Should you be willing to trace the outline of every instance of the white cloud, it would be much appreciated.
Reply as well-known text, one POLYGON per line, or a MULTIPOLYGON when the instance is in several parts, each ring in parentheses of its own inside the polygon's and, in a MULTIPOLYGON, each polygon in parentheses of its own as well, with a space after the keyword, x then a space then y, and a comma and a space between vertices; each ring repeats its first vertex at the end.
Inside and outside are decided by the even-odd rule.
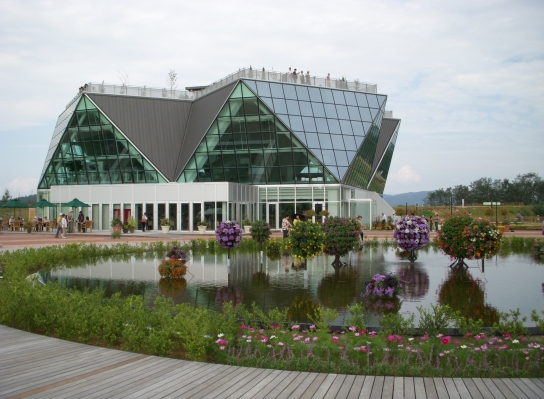
POLYGON ((38 184, 38 178, 15 178, 6 184, 8 190, 9 190, 12 197, 18 197, 19 195, 24 196, 29 195, 36 192, 36 188, 38 184))
POLYGON ((416 183, 420 183, 421 179, 420 175, 409 165, 403 165, 398 171, 398 172, 392 175, 389 175, 389 179, 398 183, 402 185, 407 186, 416 183))

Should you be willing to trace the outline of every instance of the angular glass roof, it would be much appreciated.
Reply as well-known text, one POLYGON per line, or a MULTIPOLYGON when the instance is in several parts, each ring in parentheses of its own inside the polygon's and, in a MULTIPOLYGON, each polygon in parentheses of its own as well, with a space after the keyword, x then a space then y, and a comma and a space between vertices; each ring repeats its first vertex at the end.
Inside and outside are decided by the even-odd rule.
POLYGON ((57 133, 58 140, 54 137, 58 144, 51 151, 52 155, 39 184, 39 188, 49 188, 54 185, 111 184, 134 183, 162 183, 167 182, 157 171, 111 122, 106 118, 86 96, 82 96, 64 129, 63 134, 57 133))
MULTIPOLYGON (((349 166, 355 158, 369 131, 374 127, 378 132, 382 117, 380 111, 385 108, 386 96, 359 92, 354 92, 321 87, 314 87, 254 80, 243 80, 292 132, 317 158, 324 165, 331 171, 338 181, 342 181, 345 177, 349 166)), ((365 188, 370 176, 370 170, 364 170, 367 174, 365 188)), ((358 188, 363 186, 357 183, 358 188)), ((372 151, 368 148, 366 152, 372 151)))
POLYGON ((198 182, 227 181, 251 184, 292 184, 315 183, 338 183, 337 179, 325 168, 316 156, 304 146, 298 136, 291 133, 282 121, 276 117, 269 109, 244 83, 240 82, 235 88, 181 173, 178 182, 198 182))

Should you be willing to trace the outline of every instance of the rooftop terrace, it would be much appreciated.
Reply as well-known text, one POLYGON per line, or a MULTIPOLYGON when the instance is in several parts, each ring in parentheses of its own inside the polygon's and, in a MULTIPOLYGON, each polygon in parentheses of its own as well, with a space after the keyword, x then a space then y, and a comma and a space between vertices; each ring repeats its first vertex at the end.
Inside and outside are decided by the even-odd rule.
MULTIPOLYGON (((343 78, 339 79, 332 78, 328 79, 323 77, 300 75, 295 76, 277 71, 258 70, 254 70, 250 68, 243 68, 207 86, 186 87, 186 90, 180 90, 164 88, 150 88, 146 86, 141 87, 99 83, 89 83, 84 87, 84 92, 121 95, 171 99, 180 100, 194 100, 216 90, 241 78, 270 81, 312 86, 333 88, 352 91, 356 91, 370 93, 377 93, 377 85, 360 82, 359 80, 349 81, 343 78)), ((71 105, 79 96, 78 94, 67 106, 71 105)))

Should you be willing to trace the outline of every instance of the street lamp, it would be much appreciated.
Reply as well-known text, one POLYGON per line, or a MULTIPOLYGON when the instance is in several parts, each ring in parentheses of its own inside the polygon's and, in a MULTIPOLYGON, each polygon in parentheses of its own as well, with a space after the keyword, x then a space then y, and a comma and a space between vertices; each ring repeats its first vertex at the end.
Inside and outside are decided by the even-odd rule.
POLYGON ((453 197, 450 197, 450 216, 452 216, 453 212, 453 197))

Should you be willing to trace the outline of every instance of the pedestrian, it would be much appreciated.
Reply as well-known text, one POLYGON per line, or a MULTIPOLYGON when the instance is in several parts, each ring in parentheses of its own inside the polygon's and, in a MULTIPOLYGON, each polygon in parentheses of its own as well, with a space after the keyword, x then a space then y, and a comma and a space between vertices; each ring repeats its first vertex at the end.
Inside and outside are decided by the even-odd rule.
POLYGON ((290 222, 289 221, 289 216, 287 213, 282 220, 282 229, 283 237, 284 239, 288 237, 289 231, 290 230, 292 226, 290 222))
POLYGON ((362 223, 362 216, 360 215, 356 218, 359 225, 360 233, 361 242, 364 242, 364 233, 363 228, 364 230, 364 225, 362 223))
POLYGON ((144 213, 141 219, 141 226, 142 232, 145 232, 146 230, 148 218, 146 213, 144 213))
POLYGON ((295 83, 296 85, 297 81, 298 73, 296 67, 293 71, 292 77, 293 81, 293 83, 295 83))
POLYGON ((435 229, 437 232, 438 230, 438 226, 440 219, 438 215, 438 213, 435 213, 434 219, 435 229))
POLYGON ((331 87, 330 78, 331 80, 330 75, 330 74, 329 72, 326 78, 326 82, 325 83, 326 87, 331 87))
POLYGON ((84 228, 85 221, 85 217, 82 211, 79 211, 78 218, 78 232, 82 232, 81 231, 85 232, 85 226, 84 228))
POLYGON ((65 239, 66 237, 65 235, 68 227, 67 216, 65 215, 64 214, 61 220, 62 228, 62 235, 61 237, 65 239))
POLYGON ((62 222, 63 214, 61 213, 59 217, 58 215, 57 222, 57 229, 55 238, 59 238, 59 233, 62 234, 62 222))
POLYGON ((67 216, 67 221, 69 229, 68 230, 69 233, 73 233, 74 231, 74 219, 73 210, 71 207, 67 216))

